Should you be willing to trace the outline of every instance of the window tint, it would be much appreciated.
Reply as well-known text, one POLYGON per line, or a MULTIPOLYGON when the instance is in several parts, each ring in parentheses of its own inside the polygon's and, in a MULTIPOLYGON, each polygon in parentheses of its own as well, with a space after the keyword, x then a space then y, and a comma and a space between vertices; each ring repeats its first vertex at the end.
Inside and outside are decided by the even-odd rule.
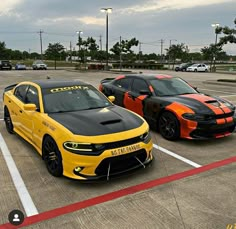
POLYGON ((39 100, 38 91, 34 86, 30 86, 27 92, 25 99, 25 103, 30 104, 28 103, 32 103, 36 105, 37 109, 39 109, 39 100))
POLYGON ((28 85, 21 85, 19 86, 15 89, 14 94, 17 98, 23 102, 25 102, 25 98, 28 87, 28 85))
POLYGON ((165 79, 156 79, 150 80, 150 82, 155 91, 155 93, 159 96, 169 96, 185 94, 195 94, 198 92, 196 91, 184 81, 182 79, 178 78, 167 78, 165 79))
POLYGON ((109 100, 93 87, 89 85, 82 85, 68 86, 64 85, 66 86, 62 88, 47 88, 42 90, 44 103, 44 109, 45 113, 69 112, 85 110, 101 108, 104 108, 112 105, 109 100), (64 88, 66 90, 60 90, 64 88))
POLYGON ((118 80, 115 82, 115 85, 121 88, 123 88, 127 90, 129 89, 132 79, 130 78, 126 78, 118 80))
POLYGON ((144 80, 140 79, 135 79, 132 86, 132 91, 136 93, 140 94, 140 90, 147 90, 149 91, 148 85, 147 84, 144 80))

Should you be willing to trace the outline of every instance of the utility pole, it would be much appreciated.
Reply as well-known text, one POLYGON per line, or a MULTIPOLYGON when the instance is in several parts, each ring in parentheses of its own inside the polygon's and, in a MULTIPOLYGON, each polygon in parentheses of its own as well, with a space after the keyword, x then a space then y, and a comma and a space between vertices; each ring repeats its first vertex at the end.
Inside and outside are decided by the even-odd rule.
POLYGON ((120 72, 122 69, 122 50, 121 39, 121 35, 120 37, 120 72))
POLYGON ((170 69, 170 60, 171 62, 170 51, 171 45, 171 41, 170 39, 169 48, 169 58, 168 65, 168 69, 170 69))
POLYGON ((102 35, 98 36, 101 38, 99 40, 100 44, 100 51, 102 51, 102 35))
POLYGON ((161 64, 163 61, 163 45, 164 41, 165 40, 161 39, 161 64))
MULTIPOLYGON (((170 65, 171 59, 170 50, 172 45, 172 41, 178 41, 175 39, 170 39, 169 43, 170 41, 169 46, 169 55, 168 60, 169 58, 168 63, 168 69, 170 69, 170 65)), ((175 61, 174 60, 174 62, 175 62, 175 61)))
POLYGON ((139 42, 139 64, 141 61, 141 42, 139 42))
POLYGON ((40 41, 41 55, 41 60, 43 60, 43 56, 42 43, 42 35, 43 31, 41 30, 38 32, 40 36, 40 41))
POLYGON ((99 36, 100 47, 100 51, 101 51, 99 56, 101 64, 102 67, 103 58, 102 49, 102 35, 99 36))
POLYGON ((72 64, 72 42, 70 40, 70 58, 72 64))

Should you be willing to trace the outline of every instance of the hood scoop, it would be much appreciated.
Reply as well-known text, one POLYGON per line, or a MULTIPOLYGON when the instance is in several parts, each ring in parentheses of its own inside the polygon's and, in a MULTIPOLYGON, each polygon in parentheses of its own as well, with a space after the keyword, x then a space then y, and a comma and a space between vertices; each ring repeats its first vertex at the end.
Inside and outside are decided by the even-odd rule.
POLYGON ((112 119, 114 120, 110 120, 101 122, 102 125, 106 125, 113 124, 121 122, 121 119, 112 119))
POLYGON ((216 100, 207 100, 209 101, 205 101, 205 103, 213 105, 217 107, 220 107, 220 103, 216 100))

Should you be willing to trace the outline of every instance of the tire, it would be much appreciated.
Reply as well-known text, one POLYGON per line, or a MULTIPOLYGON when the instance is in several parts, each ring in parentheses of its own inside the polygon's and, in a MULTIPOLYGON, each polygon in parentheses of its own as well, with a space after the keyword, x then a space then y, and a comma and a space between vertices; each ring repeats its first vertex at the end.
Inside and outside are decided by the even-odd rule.
POLYGON ((163 137, 168 140, 176 140, 180 138, 180 126, 179 122, 174 114, 173 114, 170 112, 166 111, 162 113, 159 119, 158 124, 159 131, 162 136, 163 137))
POLYGON ((4 110, 4 119, 7 131, 9 132, 7 133, 14 134, 14 129, 13 131, 14 127, 11 119, 10 113, 7 107, 5 107, 4 110))
POLYGON ((46 166, 47 169, 50 174, 56 177, 58 177, 62 176, 63 172, 62 158, 59 150, 56 143, 50 136, 46 136, 43 142, 42 151, 43 158, 45 162, 46 166))
POLYGON ((197 69, 194 69, 194 72, 197 72, 197 69))

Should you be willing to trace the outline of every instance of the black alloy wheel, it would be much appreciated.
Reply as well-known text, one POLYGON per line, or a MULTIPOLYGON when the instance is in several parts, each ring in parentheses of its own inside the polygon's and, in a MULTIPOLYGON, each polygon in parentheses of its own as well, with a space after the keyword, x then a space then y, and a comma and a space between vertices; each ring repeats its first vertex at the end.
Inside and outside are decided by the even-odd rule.
POLYGON ((13 128, 14 130, 14 128, 11 118, 10 113, 7 107, 5 107, 4 110, 4 119, 7 131, 9 132, 7 133, 13 134, 14 132, 13 128))
POLYGON ((58 177, 62 176, 63 172, 62 159, 61 154, 59 150, 55 141, 49 136, 46 136, 43 142, 43 158, 45 162, 47 169, 52 176, 58 177))
POLYGON ((159 119, 159 121, 158 125, 160 134, 166 139, 169 140, 177 140, 180 136, 180 126, 179 122, 175 116, 175 115, 170 112, 167 112, 167 111, 163 113, 159 119))

